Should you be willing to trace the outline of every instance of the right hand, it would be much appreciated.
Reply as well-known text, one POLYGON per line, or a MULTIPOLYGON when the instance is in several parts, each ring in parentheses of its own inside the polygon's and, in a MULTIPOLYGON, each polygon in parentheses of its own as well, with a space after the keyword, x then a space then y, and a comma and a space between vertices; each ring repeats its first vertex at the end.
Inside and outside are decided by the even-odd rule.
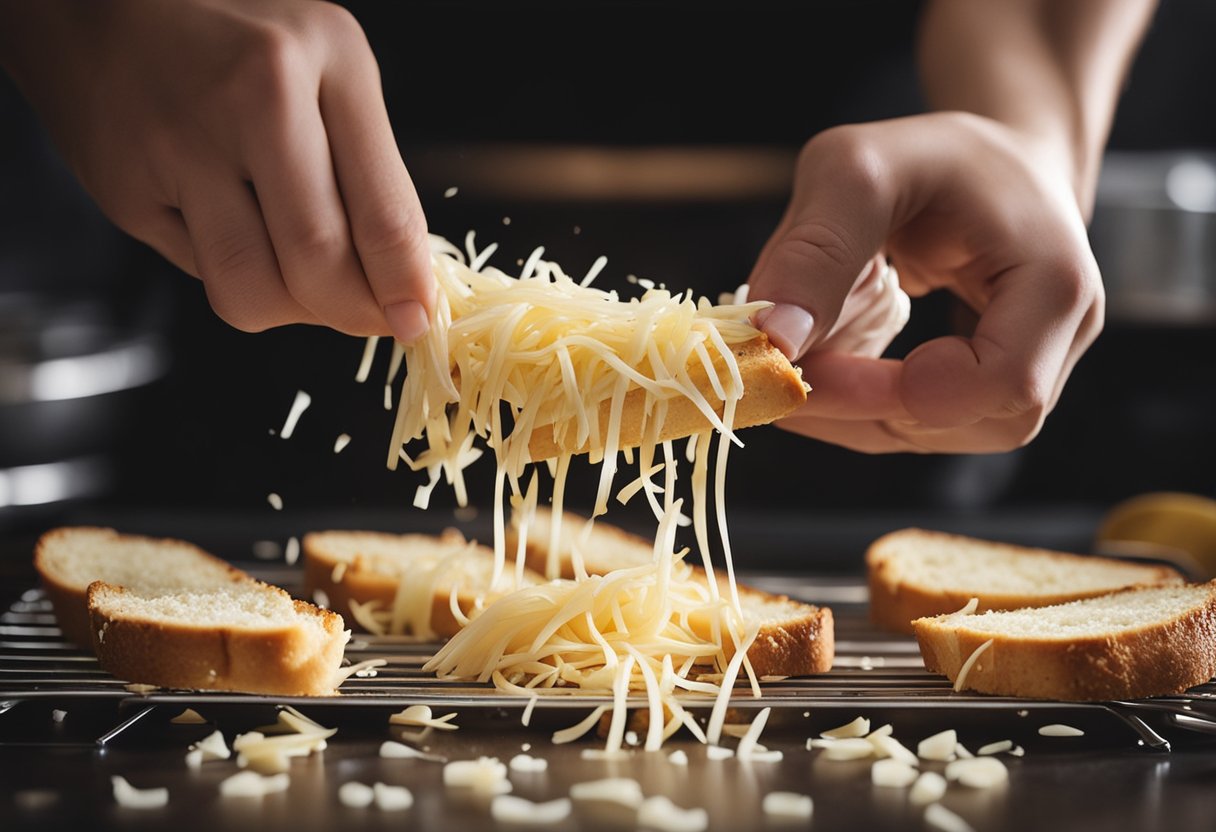
POLYGON ((393 136, 380 87, 378 67, 361 27, 347 11, 329 3, 293 0, 113 0, 97 5, 42 1, 16 13, 42 30, 10 38, 13 74, 39 110, 77 175, 113 222, 204 283, 216 314, 239 330, 256 331, 294 322, 323 324, 353 335, 393 334, 406 343, 426 333, 435 295, 425 217, 393 136))
POLYGON ((836 128, 811 139, 800 158, 790 207, 750 276, 751 298, 777 303, 758 323, 791 360, 799 361, 813 390, 805 405, 779 425, 808 436, 866 452, 1002 453, 1033 440, 1056 402, 1073 367, 1102 329, 1104 298, 1099 272, 1088 244, 1068 151, 997 121, 967 113, 945 112, 836 128), (952 292, 975 312, 979 320, 971 334, 930 339, 899 360, 878 358, 902 322, 902 313, 873 266, 890 257, 905 292, 916 297, 941 288, 952 292))

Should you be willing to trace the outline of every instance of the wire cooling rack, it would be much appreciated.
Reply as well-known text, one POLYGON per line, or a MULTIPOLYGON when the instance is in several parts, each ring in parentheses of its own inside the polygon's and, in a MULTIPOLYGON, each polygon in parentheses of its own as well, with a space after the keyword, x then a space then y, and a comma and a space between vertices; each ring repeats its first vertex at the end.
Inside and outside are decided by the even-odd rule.
MULTIPOLYGON (((33 699, 65 706, 87 700, 116 702, 121 710, 136 712, 98 740, 103 743, 157 706, 213 706, 265 703, 322 706, 339 709, 398 708, 421 702, 445 707, 523 709, 530 699, 501 693, 489 684, 441 680, 421 668, 440 645, 407 637, 355 635, 346 648, 346 660, 352 664, 380 658, 385 665, 352 675, 333 697, 275 697, 233 693, 135 688, 103 671, 92 654, 64 640, 48 601, 39 589, 30 589, 0 615, 0 714, 33 699)), ((867 622, 865 586, 851 582, 751 576, 748 583, 831 606, 835 617, 836 655, 831 671, 813 676, 762 681, 762 698, 753 698, 749 686, 738 686, 730 704, 736 708, 933 708, 954 711, 1028 711, 1036 709, 1111 713, 1134 731, 1145 747, 1168 750, 1169 744, 1145 719, 1162 720, 1173 727, 1216 735, 1216 679, 1180 695, 1122 702, 1085 703, 1022 699, 953 691, 948 679, 925 671, 915 640, 878 631, 867 622)), ((540 697, 536 708, 584 708, 611 702, 606 696, 563 695, 540 697)), ((710 707, 713 698, 689 693, 680 699, 687 707, 710 707)), ((642 706, 646 700, 637 696, 629 704, 642 706)))

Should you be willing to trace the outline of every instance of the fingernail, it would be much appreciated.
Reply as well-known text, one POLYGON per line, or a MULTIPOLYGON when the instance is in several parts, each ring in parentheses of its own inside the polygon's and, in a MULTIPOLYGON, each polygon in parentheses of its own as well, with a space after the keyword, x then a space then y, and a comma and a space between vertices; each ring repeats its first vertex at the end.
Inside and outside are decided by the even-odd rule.
POLYGON ((425 309, 419 302, 411 300, 390 305, 384 308, 385 317, 396 340, 404 344, 410 344, 422 337, 429 329, 429 322, 425 309))
POLYGON ((756 316, 756 323, 768 336, 771 342, 776 346, 792 361, 797 360, 808 349, 814 322, 810 313, 800 307, 788 304, 778 304, 773 307, 763 311, 756 316))

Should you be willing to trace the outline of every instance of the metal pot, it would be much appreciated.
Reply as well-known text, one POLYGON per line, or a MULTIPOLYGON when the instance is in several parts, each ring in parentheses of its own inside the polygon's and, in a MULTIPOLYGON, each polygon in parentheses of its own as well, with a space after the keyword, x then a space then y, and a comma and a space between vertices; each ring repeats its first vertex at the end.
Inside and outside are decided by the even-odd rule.
POLYGON ((68 301, 27 293, 0 293, 0 524, 7 524, 33 511, 103 492, 109 480, 106 454, 128 408, 130 392, 162 376, 167 364, 164 347, 153 333, 127 331, 111 323, 104 304, 93 300, 68 301))
POLYGON ((1107 288, 1109 320, 1186 327, 1216 324, 1216 154, 1205 152, 1143 153, 1108 153, 1100 179, 1090 237, 1107 288))

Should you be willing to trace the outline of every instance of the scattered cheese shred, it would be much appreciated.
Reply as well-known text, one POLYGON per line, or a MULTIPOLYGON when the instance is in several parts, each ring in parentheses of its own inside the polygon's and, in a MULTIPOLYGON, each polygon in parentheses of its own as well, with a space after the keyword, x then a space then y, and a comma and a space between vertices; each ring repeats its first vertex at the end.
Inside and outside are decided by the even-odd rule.
POLYGON ((378 809, 382 811, 403 811, 412 807, 414 800, 412 792, 406 786, 397 786, 376 782, 373 786, 374 801, 378 809))
POLYGON ((962 785, 978 789, 986 789, 1005 783, 1008 779, 1008 770, 1001 761, 991 756, 960 759, 947 764, 944 774, 947 781, 957 781, 962 785))
POLYGON ((447 731, 457 730, 459 726, 451 722, 458 715, 454 712, 435 718, 429 705, 413 705, 389 717, 390 724, 417 727, 430 728, 447 731))
POLYGON ((227 778, 220 783, 219 789, 221 796, 226 798, 245 797, 263 797, 268 794, 284 791, 290 786, 289 774, 281 773, 270 775, 263 775, 253 771, 242 771, 227 778))
POLYGON ((573 741, 584 735, 596 725, 601 717, 607 710, 607 706, 598 706, 585 718, 573 726, 555 732, 552 737, 552 743, 557 744, 565 744, 573 741))
POLYGON ((578 783, 571 786, 570 797, 578 801, 596 801, 613 803, 635 809, 641 805, 644 799, 642 788, 636 780, 618 777, 578 783))
POLYGON ((562 798, 542 803, 537 803, 511 795, 498 795, 491 801, 491 817, 502 823, 532 825, 550 825, 560 823, 568 819, 572 810, 572 804, 569 798, 562 798))
POLYGON ((933 735, 921 741, 917 747, 917 756, 922 759, 941 761, 951 761, 955 759, 958 742, 956 732, 953 728, 933 735))
POLYGON ((989 639, 976 648, 960 668, 958 676, 954 684, 953 689, 957 692, 961 691, 970 672, 980 656, 993 645, 995 639, 989 639))
POLYGON ((833 738, 838 739, 860 737, 866 736, 870 731, 870 719, 859 716, 851 722, 833 729, 822 732, 820 736, 824 738, 833 738))
POLYGON ((947 781, 941 774, 931 771, 927 771, 920 774, 909 793, 909 801, 914 805, 920 806, 938 802, 945 795, 947 788, 947 781))
POLYGON ((932 803, 925 809, 924 820, 926 826, 940 832, 974 832, 974 828, 961 817, 938 803, 932 803))
POLYGON ((169 790, 163 787, 158 788, 142 789, 135 788, 123 777, 115 775, 111 777, 112 788, 115 801, 122 807, 132 809, 153 809, 167 806, 169 799, 169 790))
POLYGON ((512 785, 507 779, 507 766, 496 758, 482 757, 476 760, 453 761, 445 765, 443 776, 444 785, 448 787, 465 788, 484 794, 503 794, 511 791, 512 785))
POLYGON ((511 771, 523 773, 537 773, 546 771, 548 767, 547 759, 534 757, 522 753, 515 756, 509 761, 508 766, 511 771))
POLYGON ((871 768, 871 779, 875 786, 894 788, 905 788, 912 785, 918 778, 918 771, 903 761, 892 758, 885 758, 875 761, 871 768))
POLYGON ((447 759, 438 755, 431 754, 421 751, 403 743, 392 741, 384 741, 380 747, 378 756, 388 759, 418 759, 433 762, 446 763, 447 759))
POLYGON ((708 812, 703 808, 682 809, 665 796, 657 795, 644 800, 638 810, 638 826, 663 832, 700 832, 708 828, 708 812))
POLYGON ((1003 740, 984 745, 979 748, 977 752, 977 756, 987 756, 1013 750, 1013 744, 1011 740, 1003 740))
POLYGON ((794 820, 809 820, 813 813, 813 802, 811 796, 790 792, 775 791, 765 795, 762 801, 762 811, 767 816, 775 818, 794 820))
POLYGON ((290 439, 301 416, 311 403, 311 396, 303 390, 298 390, 296 394, 291 407, 283 425, 279 432, 279 437, 285 440, 290 439))
POLYGON ((1084 735, 1084 731, 1075 727, 1063 724, 1049 724, 1039 727, 1038 732, 1041 736, 1050 737, 1079 737, 1084 735))

